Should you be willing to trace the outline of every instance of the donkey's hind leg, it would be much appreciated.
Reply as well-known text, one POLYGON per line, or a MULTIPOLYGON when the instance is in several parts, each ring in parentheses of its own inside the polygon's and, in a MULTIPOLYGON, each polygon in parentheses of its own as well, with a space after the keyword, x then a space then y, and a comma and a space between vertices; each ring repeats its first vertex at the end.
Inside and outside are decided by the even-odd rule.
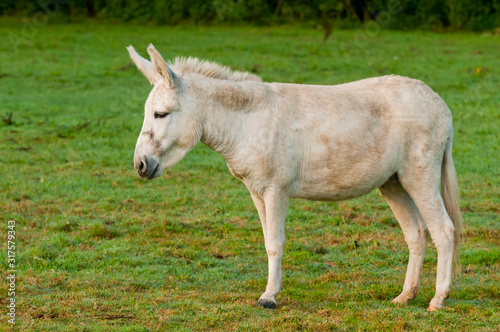
POLYGON ((423 262, 428 236, 428 232, 426 227, 422 220, 418 210, 409 194, 405 191, 398 180, 393 177, 388 180, 384 185, 379 188, 381 192, 387 201, 402 229, 410 251, 406 277, 401 294, 394 299, 392 303, 399 303, 406 304, 408 300, 414 299, 418 293, 423 262))
POLYGON ((437 261, 437 270, 436 291, 435 295, 431 301, 427 310, 432 311, 443 307, 443 303, 450 293, 451 288, 452 266, 453 254, 455 235, 455 228, 453 223, 449 217, 439 190, 440 170, 432 170, 432 168, 426 172, 422 172, 413 175, 411 170, 406 171, 406 177, 400 179, 404 189, 411 195, 425 223, 428 228, 432 239, 437 249, 438 258, 437 261))

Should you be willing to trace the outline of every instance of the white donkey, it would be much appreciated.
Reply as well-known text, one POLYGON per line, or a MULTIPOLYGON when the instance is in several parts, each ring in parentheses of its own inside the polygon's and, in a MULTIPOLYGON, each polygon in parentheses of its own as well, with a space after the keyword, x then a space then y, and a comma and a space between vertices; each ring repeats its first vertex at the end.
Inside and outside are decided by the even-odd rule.
POLYGON ((402 293, 394 299, 393 303, 405 303, 416 296, 419 289, 420 277, 429 230, 438 252, 436 293, 427 310, 440 309, 450 292, 453 254, 458 248, 461 225, 456 174, 452 158, 452 116, 445 102, 421 81, 392 75, 332 86, 273 83, 264 83, 254 74, 232 71, 216 64, 192 58, 178 58, 168 65, 152 44, 147 49, 152 62, 142 58, 131 45, 128 50, 133 61, 154 87, 145 103, 145 119, 135 150, 134 165, 141 177, 151 179, 162 175, 162 170, 174 166, 200 141, 224 157, 231 173, 246 185, 257 209, 263 228, 269 271, 267 288, 257 303, 266 308, 275 307, 282 280, 281 264, 285 239, 285 221, 290 198, 303 198, 312 200, 335 201, 358 197, 378 188, 386 199, 402 228, 410 253, 406 278, 402 293))

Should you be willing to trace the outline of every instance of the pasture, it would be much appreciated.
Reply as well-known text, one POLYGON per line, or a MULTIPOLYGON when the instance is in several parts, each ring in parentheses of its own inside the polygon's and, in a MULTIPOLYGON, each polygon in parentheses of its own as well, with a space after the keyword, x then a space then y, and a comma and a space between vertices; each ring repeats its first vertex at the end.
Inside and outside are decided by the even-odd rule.
POLYGON ((22 331, 253 331, 332 330, 497 331, 500 324, 500 157, 500 79, 499 74, 500 36, 491 34, 379 31, 368 36, 361 31, 335 31, 323 45, 321 31, 296 27, 161 27, 89 22, 78 24, 48 24, 14 48, 10 41, 13 35, 22 36, 23 22, 4 18, 0 22, 0 34, 5 37, 0 45, 0 236, 2 240, 0 296, 0 330, 7 330, 7 220, 16 220, 17 250, 17 330, 22 331), (254 307, 267 281, 267 260, 259 218, 245 186, 230 174, 222 157, 200 144, 176 166, 154 181, 140 179, 133 167, 133 152, 142 124, 144 103, 151 88, 130 60, 125 47, 132 43, 142 55, 151 41, 167 60, 178 55, 199 57, 260 75, 264 81, 316 84, 336 84, 374 76, 397 74, 423 80, 446 101, 454 117, 454 160, 459 180, 464 226, 461 266, 454 277, 452 292, 443 309, 432 313, 424 311, 435 291, 436 250, 429 240, 419 296, 406 306, 395 306, 390 301, 401 292, 409 256, 403 235, 389 207, 378 191, 354 200, 332 203, 291 200, 286 226, 287 240, 283 262, 283 289, 277 297, 278 309, 270 310, 254 307))

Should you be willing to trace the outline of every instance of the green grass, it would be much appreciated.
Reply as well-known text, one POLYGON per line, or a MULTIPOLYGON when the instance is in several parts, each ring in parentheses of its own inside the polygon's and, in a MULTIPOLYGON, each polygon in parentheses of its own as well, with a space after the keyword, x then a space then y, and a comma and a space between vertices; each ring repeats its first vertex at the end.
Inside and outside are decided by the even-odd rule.
MULTIPOLYGON (((0 112, 0 233, 3 249, 0 254, 1 271, 7 271, 7 220, 17 220, 17 310, 19 331, 184 331, 331 330, 498 331, 500 320, 500 238, 499 133, 500 119, 499 36, 488 34, 443 34, 382 31, 369 38, 357 31, 335 31, 323 46, 321 31, 289 27, 220 28, 216 27, 162 27, 101 24, 48 25, 35 30, 35 37, 15 48, 9 43, 12 33, 22 37, 23 23, 3 18, 0 22, 0 112), (392 73, 422 79, 444 98, 454 115, 454 158, 459 177, 465 223, 462 266, 454 280, 453 290, 444 310, 432 313, 424 311, 434 292, 436 251, 429 242, 419 296, 407 306, 397 307, 389 301, 401 292, 408 255, 401 230, 379 192, 339 204, 293 200, 289 210, 284 261, 284 282, 277 310, 266 310, 254 307, 266 284, 267 260, 258 216, 244 185, 230 175, 222 158, 201 144, 174 168, 155 181, 140 180, 132 166, 134 146, 142 124, 143 106, 151 87, 129 60, 125 47, 131 44, 143 54, 151 41, 166 58, 182 55, 214 60, 240 70, 253 70, 266 81, 319 84, 333 84, 392 73)), ((7 272, 3 272, 0 287, 0 331, 9 328, 6 319, 7 272)))

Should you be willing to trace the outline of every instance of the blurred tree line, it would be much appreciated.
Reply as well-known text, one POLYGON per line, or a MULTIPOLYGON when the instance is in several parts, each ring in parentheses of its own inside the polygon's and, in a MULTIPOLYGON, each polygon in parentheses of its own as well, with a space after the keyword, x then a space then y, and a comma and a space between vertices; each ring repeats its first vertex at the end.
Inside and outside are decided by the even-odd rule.
POLYGON ((375 21, 385 28, 394 29, 411 29, 420 28, 427 29, 482 30, 500 27, 500 0, 289 0, 120 0, 0 0, 0 15, 29 15, 42 12, 68 20, 84 17, 96 17, 102 19, 111 19, 123 21, 138 21, 174 25, 187 22, 195 24, 237 23, 248 23, 260 25, 290 23, 320 24, 327 30, 333 26, 342 27, 354 27, 370 21, 375 21))

